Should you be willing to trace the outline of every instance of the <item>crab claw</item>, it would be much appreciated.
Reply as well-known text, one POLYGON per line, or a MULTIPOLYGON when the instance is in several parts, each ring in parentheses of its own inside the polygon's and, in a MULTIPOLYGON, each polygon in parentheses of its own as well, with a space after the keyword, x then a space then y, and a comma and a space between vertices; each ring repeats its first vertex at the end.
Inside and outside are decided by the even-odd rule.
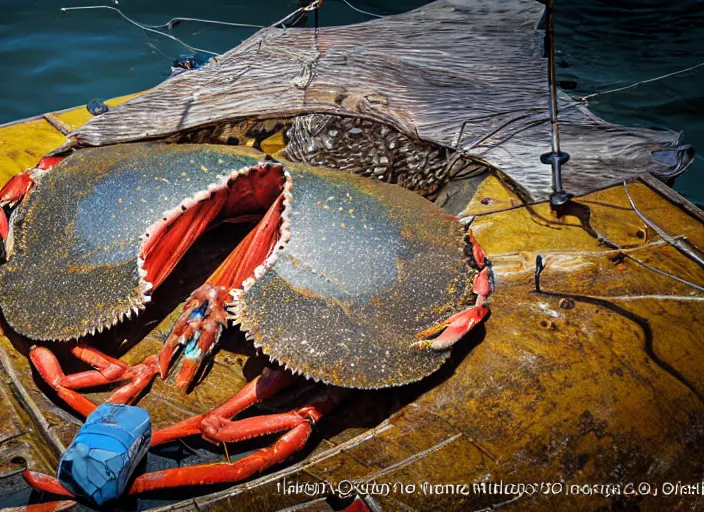
POLYGON ((478 268, 481 269, 485 268, 487 266, 491 266, 491 261, 488 259, 487 254, 484 250, 478 243, 473 234, 473 232, 470 228, 468 235, 472 250, 472 256, 478 268))
POLYGON ((25 171, 13 177, 0 189, 0 206, 13 206, 22 199, 22 198, 34 184, 34 181, 31 176, 29 171, 25 171))
POLYGON ((176 380, 176 386, 185 391, 193 380, 205 356, 210 353, 216 344, 227 321, 225 305, 229 296, 226 288, 208 284, 204 284, 193 293, 173 327, 158 358, 159 369, 162 379, 166 378, 173 359, 180 346, 184 346, 184 361, 180 372, 176 380))
POLYGON ((489 312, 489 308, 483 305, 478 305, 460 312, 452 316, 442 323, 418 334, 417 337, 424 338, 431 336, 444 328, 443 332, 437 337, 431 340, 422 340, 411 345, 412 348, 421 349, 446 350, 451 347, 473 328, 483 320, 489 312))
POLYGON ((472 291, 477 297, 475 305, 480 307, 493 292, 495 287, 494 282, 494 275, 491 267, 486 266, 480 271, 475 278, 472 291))
POLYGON ((9 234, 9 225, 7 217, 3 210, 0 207, 0 242, 6 240, 9 234))
MULTIPOLYGON (((0 189, 0 208, 6 206, 12 207, 19 202, 32 186, 34 182, 30 175, 29 171, 25 171, 13 177, 0 189)), ((5 212, 0 209, 0 241, 6 240, 9 234, 9 223, 5 212)))

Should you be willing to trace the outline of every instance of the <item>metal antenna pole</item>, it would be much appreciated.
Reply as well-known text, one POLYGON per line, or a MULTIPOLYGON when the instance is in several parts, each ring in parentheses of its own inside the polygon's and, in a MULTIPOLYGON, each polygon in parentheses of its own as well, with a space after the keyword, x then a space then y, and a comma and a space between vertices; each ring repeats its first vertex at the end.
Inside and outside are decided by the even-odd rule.
POLYGON ((552 165, 552 185, 553 191, 550 197, 551 209, 559 214, 572 196, 563 189, 561 173, 562 167, 569 159, 569 154, 560 150, 556 80, 554 42, 553 13, 554 0, 548 0, 546 4, 545 50, 548 60, 548 82, 550 90, 550 97, 549 110, 551 126, 551 152, 541 155, 541 163, 552 165))

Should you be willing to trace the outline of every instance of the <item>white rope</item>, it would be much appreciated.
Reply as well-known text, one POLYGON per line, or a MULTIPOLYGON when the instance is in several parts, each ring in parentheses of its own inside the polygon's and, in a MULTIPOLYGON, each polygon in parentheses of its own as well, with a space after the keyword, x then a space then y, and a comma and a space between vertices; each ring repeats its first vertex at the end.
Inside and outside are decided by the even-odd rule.
POLYGON ((228 22, 196 18, 182 17, 177 17, 170 19, 167 23, 160 25, 143 25, 146 27, 155 29, 159 29, 163 28, 171 30, 176 23, 184 21, 190 21, 199 23, 212 24, 248 28, 256 28, 260 29, 266 27, 262 25, 228 22))
POLYGON ((600 92, 593 93, 580 98, 581 101, 586 101, 597 96, 608 94, 625 90, 636 87, 640 85, 653 82, 690 71, 697 69, 704 66, 704 62, 702 62, 693 66, 670 73, 653 78, 634 83, 629 85, 600 92))
POLYGON ((284 22, 290 19, 295 15, 300 13, 302 15, 296 19, 292 25, 295 25, 300 19, 304 13, 311 12, 319 8, 323 0, 314 0, 309 5, 300 8, 294 11, 282 19, 276 22, 269 26, 272 27, 282 26, 285 28, 284 22))
MULTIPOLYGON (((106 9, 117 12, 123 19, 141 29, 147 39, 147 44, 153 49, 163 55, 151 42, 145 32, 151 32, 168 38, 183 46, 192 52, 197 52, 219 57, 218 53, 192 46, 174 36, 158 30, 159 28, 172 29, 175 24, 182 21, 190 21, 200 23, 205 23, 247 28, 255 28, 259 29, 267 27, 260 25, 218 21, 185 17, 176 17, 161 25, 150 25, 142 24, 126 16, 120 9, 110 6, 97 5, 93 6, 63 7, 60 9, 63 13, 75 10, 106 9)), ((301 15, 292 23, 295 24, 304 14, 319 8, 321 0, 315 0, 308 5, 295 10, 284 18, 269 26, 274 27, 282 25, 286 21, 292 18, 297 14, 301 15)))
POLYGON ((383 18, 383 16, 365 11, 354 6, 347 0, 342 0, 346 5, 355 11, 373 17, 379 18, 383 18))
POLYGON ((83 6, 81 7, 62 7, 61 11, 66 12, 74 10, 105 9, 116 11, 122 18, 146 32, 148 31, 168 38, 182 45, 194 53, 198 52, 208 54, 213 56, 217 56, 220 54, 192 46, 171 35, 141 24, 129 18, 120 10, 114 7, 108 6, 83 6))

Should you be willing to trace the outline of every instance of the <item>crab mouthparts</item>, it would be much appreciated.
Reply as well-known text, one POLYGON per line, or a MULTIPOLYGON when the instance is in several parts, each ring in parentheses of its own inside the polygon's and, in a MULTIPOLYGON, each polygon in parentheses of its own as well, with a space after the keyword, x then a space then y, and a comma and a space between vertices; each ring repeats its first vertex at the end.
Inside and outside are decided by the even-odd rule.
POLYGON ((201 287, 193 292, 168 336, 158 361, 162 378, 166 376, 177 352, 183 347, 183 363, 175 384, 185 392, 194 382, 203 362, 214 348, 227 321, 226 307, 233 291, 248 287, 275 262, 277 252, 287 241, 286 223, 282 222, 285 199, 290 188, 290 178, 280 165, 263 164, 230 176, 221 186, 209 189, 208 196, 193 204, 185 202, 170 222, 170 212, 164 215, 165 222, 151 226, 142 249, 141 268, 144 280, 155 288, 160 285, 191 244, 211 225, 218 222, 248 222, 258 218, 257 226, 248 233, 201 287))

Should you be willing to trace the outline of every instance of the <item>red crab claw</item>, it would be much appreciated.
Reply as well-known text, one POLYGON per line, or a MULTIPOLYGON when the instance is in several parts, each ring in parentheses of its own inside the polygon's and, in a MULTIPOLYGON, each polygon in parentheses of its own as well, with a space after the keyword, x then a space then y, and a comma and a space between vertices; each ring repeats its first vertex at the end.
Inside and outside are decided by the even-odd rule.
POLYGON ((451 347, 485 318, 490 309, 483 305, 478 305, 453 315, 443 322, 416 335, 420 338, 426 338, 434 335, 442 329, 442 334, 431 340, 425 340, 417 342, 411 345, 414 348, 421 349, 446 350, 451 347))
MULTIPOLYGON (((13 177, 0 189, 0 207, 9 206, 11 207, 18 203, 29 190, 33 186, 34 182, 30 175, 29 171, 25 171, 13 177)), ((0 240, 6 240, 9 233, 9 225, 7 217, 3 210, 0 208, 0 240)))
POLYGON ((225 305, 230 299, 229 291, 241 287, 244 280, 253 275, 255 268, 263 262, 274 246, 280 218, 283 195, 280 195, 271 205, 264 216, 257 225, 238 245, 201 287, 194 292, 174 326, 159 357, 159 364, 162 378, 166 377, 172 360, 179 347, 184 345, 184 363, 176 381, 176 386, 186 391, 206 356, 214 349, 221 331, 226 325, 225 305))
POLYGON ((227 321, 225 306, 229 296, 227 288, 206 283, 199 288, 192 294, 183 311, 175 323, 158 358, 159 369, 162 379, 166 377, 172 361, 179 347, 184 346, 184 363, 175 383, 178 388, 185 390, 192 381, 203 360, 210 352, 216 344, 227 321))
MULTIPOLYGON (((445 350, 451 347, 485 318, 490 310, 484 304, 487 299, 494 291, 494 275, 490 265, 486 265, 477 275, 474 280, 472 291, 477 296, 474 307, 465 310, 453 315, 443 322, 417 334, 417 336, 423 340, 412 344, 412 348, 424 349, 429 348, 436 350, 445 350), (442 331, 440 335, 431 340, 426 339, 437 334, 442 331)), ((484 252, 483 262, 489 261, 484 252)), ((480 247, 475 243, 474 248, 480 247)), ((473 238, 470 231, 470 238, 473 238)))
POLYGON ((490 260, 488 259, 487 254, 484 250, 478 243, 473 234, 473 230, 469 230, 469 239, 472 246, 472 254, 473 258, 477 265, 479 269, 483 269, 486 266, 490 266, 491 264, 490 260))

